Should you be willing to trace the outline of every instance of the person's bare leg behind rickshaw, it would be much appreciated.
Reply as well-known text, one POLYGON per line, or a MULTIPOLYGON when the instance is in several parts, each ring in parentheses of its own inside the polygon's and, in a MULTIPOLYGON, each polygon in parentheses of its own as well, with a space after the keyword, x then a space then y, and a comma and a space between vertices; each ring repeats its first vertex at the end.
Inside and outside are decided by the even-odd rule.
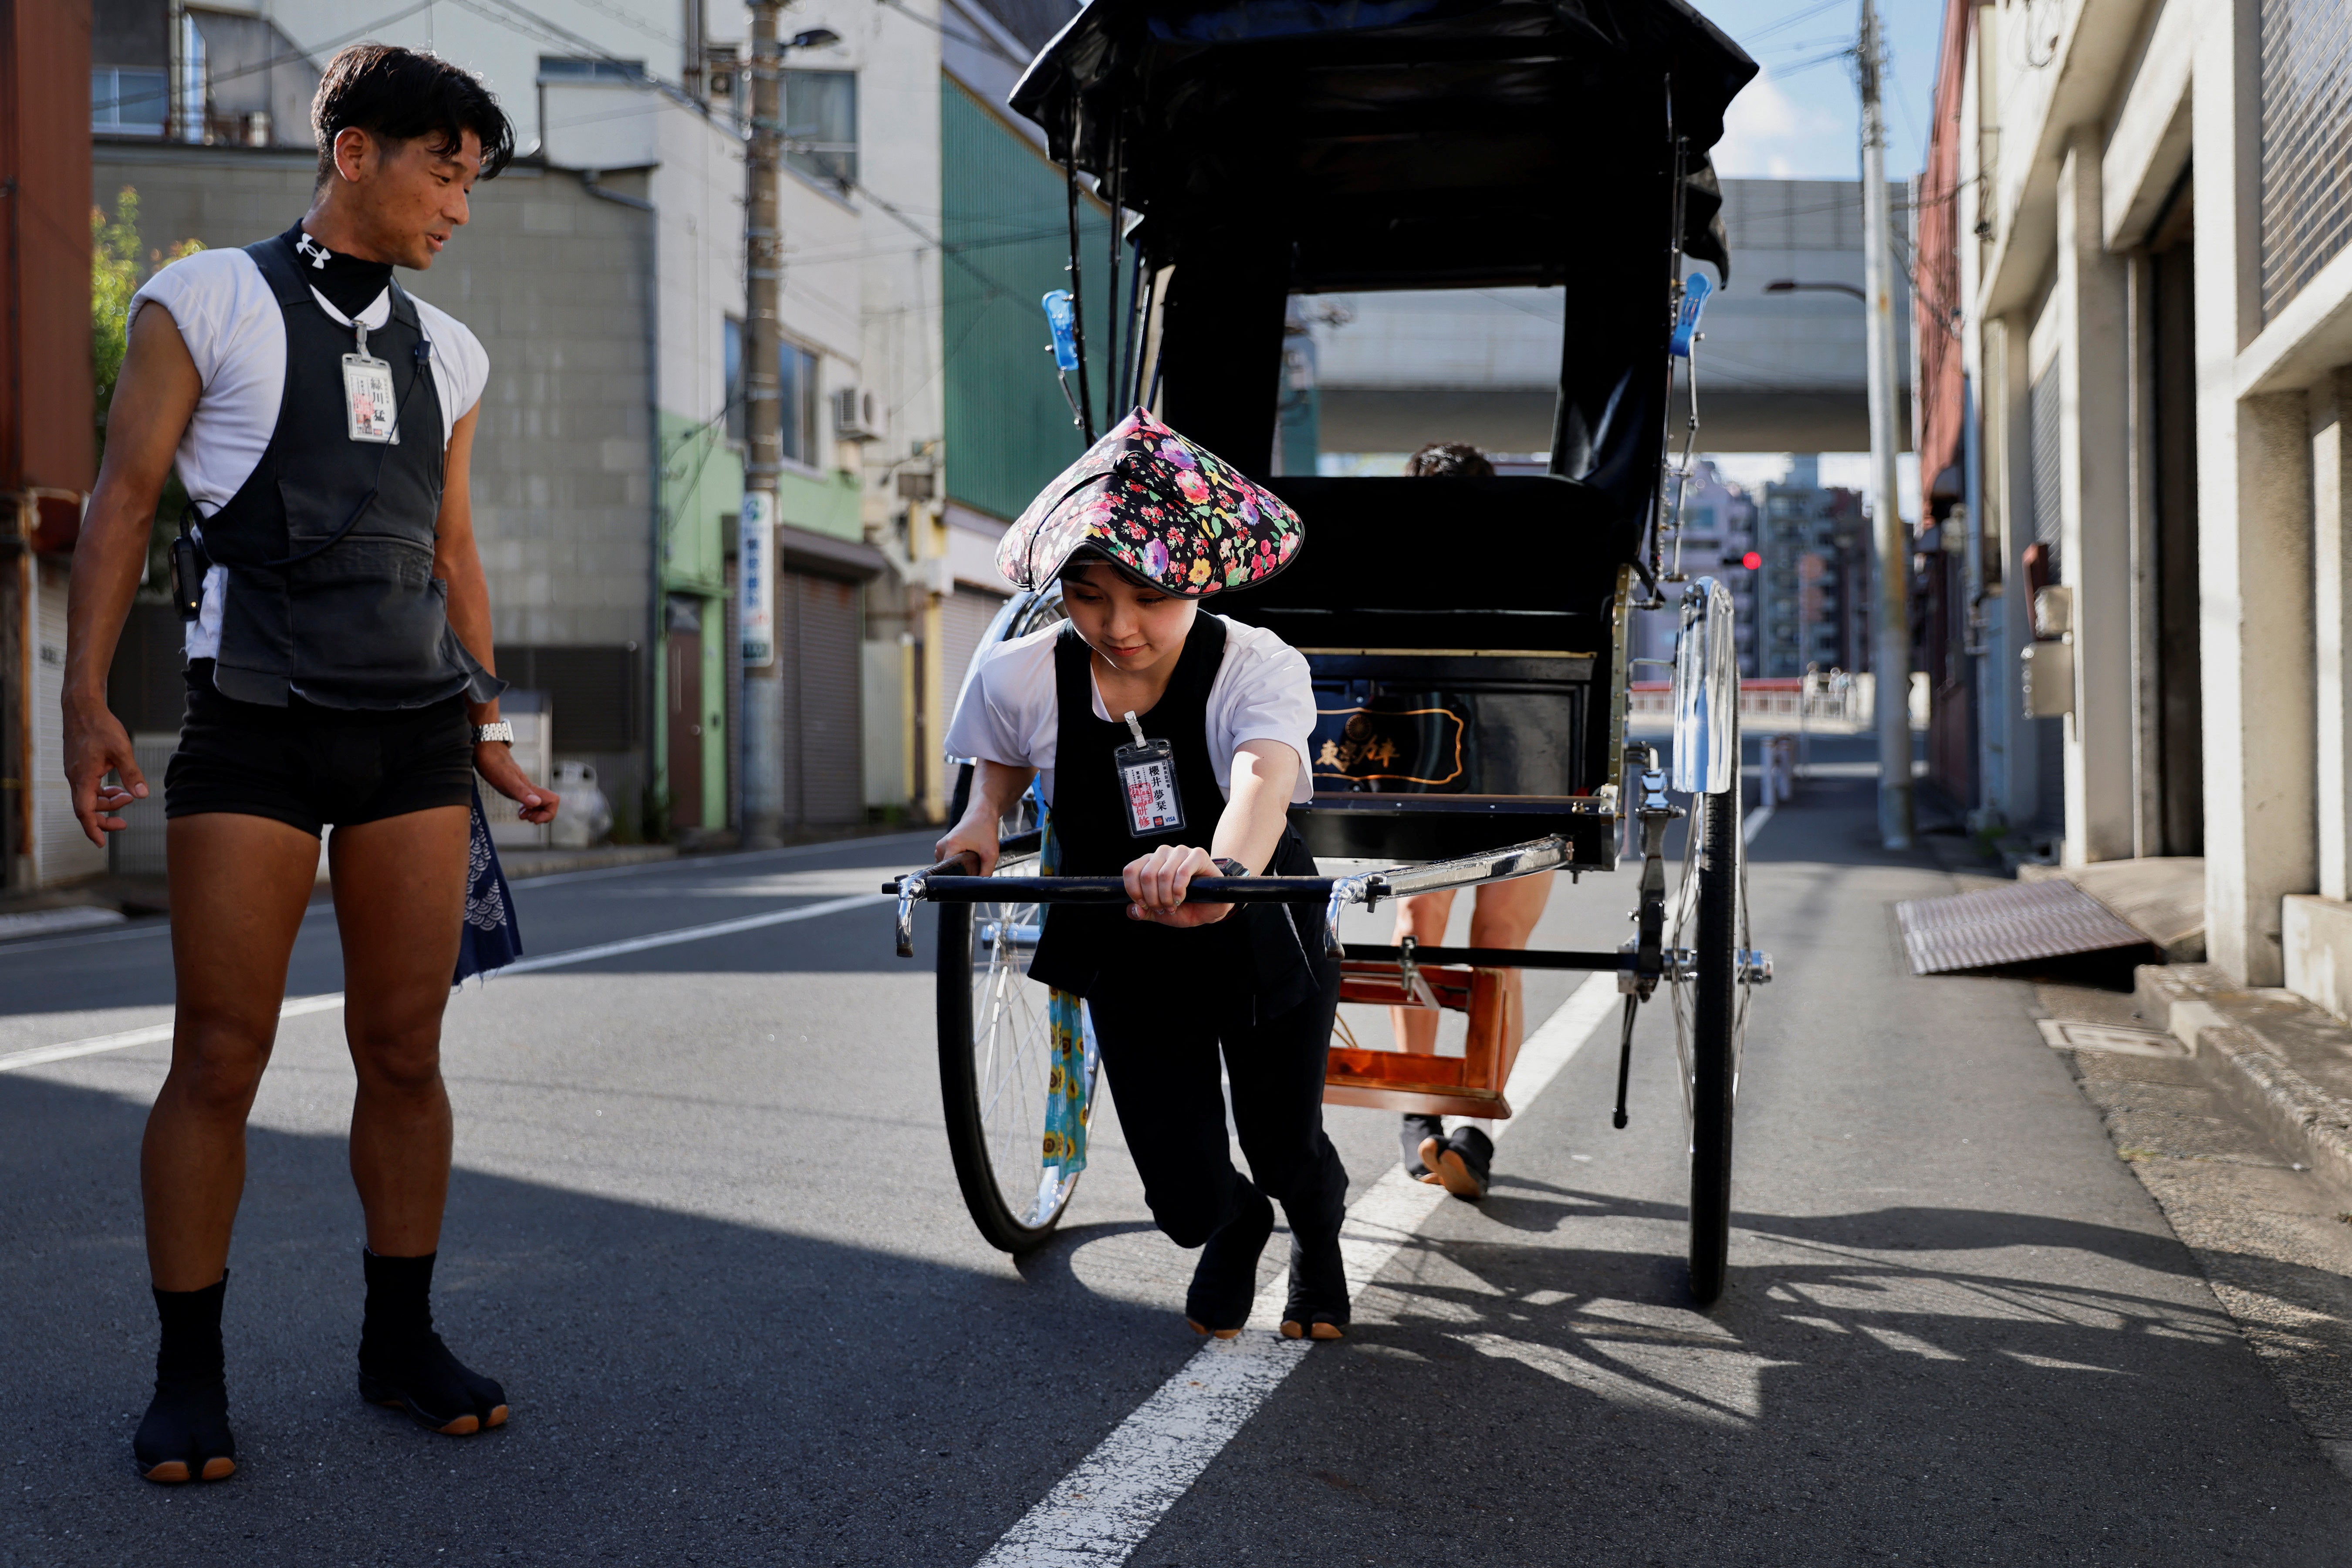
MULTIPOLYGON (((1470 1121, 1447 1135, 1442 1116, 1406 1113, 1399 1131, 1406 1173, 1444 1185, 1454 1195, 1473 1200, 1484 1198, 1490 1177, 1493 1145, 1489 1134, 1470 1121)), ((1525 948, 1545 907, 1555 874, 1547 873, 1477 888, 1469 937, 1473 947, 1525 948)), ((1449 442, 1428 444, 1412 456, 1405 469, 1407 477, 1439 479, 1488 479, 1496 473, 1491 462, 1475 446, 1449 442)), ((1444 945, 1455 895, 1449 891, 1411 896, 1399 901, 1395 942, 1411 937, 1421 946, 1444 945)), ((1419 1054, 1435 1054, 1439 1015, 1429 1009, 1391 1007, 1391 1020, 1400 1050, 1419 1054)), ((1521 971, 1508 971, 1506 984, 1509 1047, 1515 1049, 1524 1025, 1521 971)))
MULTIPOLYGON (((1401 1125, 1401 1142, 1406 1173, 1444 1186, 1454 1195, 1476 1201, 1485 1195, 1490 1178, 1493 1146, 1490 1135, 1473 1121, 1464 1121, 1448 1135, 1442 1116, 1406 1113, 1401 1125)), ((1525 949, 1545 908, 1556 873, 1547 872, 1476 888, 1467 942, 1472 947, 1525 949)), ((1446 890, 1399 900, 1395 942, 1410 937, 1423 947, 1444 945, 1456 894, 1446 890)), ((1425 1008, 1391 1007, 1391 1014, 1400 1049, 1417 1054, 1436 1053, 1440 1013, 1425 1008)), ((1507 970, 1505 981, 1508 1047, 1515 1049, 1524 1030, 1522 971, 1507 970)))

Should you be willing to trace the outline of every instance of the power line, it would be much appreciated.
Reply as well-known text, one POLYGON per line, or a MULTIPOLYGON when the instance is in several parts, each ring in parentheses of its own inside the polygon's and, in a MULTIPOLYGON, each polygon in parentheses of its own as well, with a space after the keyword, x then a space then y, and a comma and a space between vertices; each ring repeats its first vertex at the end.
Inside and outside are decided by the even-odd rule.
MULTIPOLYGON (((436 0, 420 0, 403 10, 369 21, 356 29, 319 44, 266 58, 256 63, 216 73, 207 72, 207 84, 236 79, 283 65, 299 63, 317 68, 313 57, 318 51, 331 50, 430 8, 436 0)), ((140 102, 143 99, 92 100, 92 110, 119 107, 125 102, 140 102)))

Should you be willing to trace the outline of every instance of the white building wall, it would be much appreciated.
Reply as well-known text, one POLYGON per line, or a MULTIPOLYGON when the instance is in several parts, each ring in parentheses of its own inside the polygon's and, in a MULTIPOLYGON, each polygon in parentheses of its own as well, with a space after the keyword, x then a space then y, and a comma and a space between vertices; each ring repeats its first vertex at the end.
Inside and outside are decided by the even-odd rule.
MULTIPOLYGON (((2099 858, 2146 845, 2151 788, 2148 571, 2148 324, 2137 253, 2193 161, 2198 575, 2208 949, 2212 960, 2249 984, 2276 984, 2352 963, 2352 722, 2347 722, 2347 613, 2343 389, 2352 359, 2352 254, 2337 256, 2265 319, 2261 293, 2262 22, 2260 0, 2071 0, 2049 7, 1979 7, 1962 112, 1962 269, 1970 300, 1969 360, 1983 389, 1988 520, 2001 528, 2010 575, 2000 605, 2013 647, 2025 607, 2014 571, 2029 487, 2021 338, 2055 283, 2057 362, 2068 389, 2066 580, 2075 587, 2077 688, 2064 838, 2070 859, 2099 858), (2126 447, 2117 482, 2100 476, 2114 469, 2117 422, 2126 447), (2121 342, 2105 329, 2124 299, 2121 342)), ((1997 796, 1996 763, 2020 798, 2015 684, 2005 672, 1985 716, 1988 790, 1997 796)))
MULTIPOLYGON (((536 85, 541 56, 591 58, 601 54, 619 60, 642 61, 649 75, 674 85, 682 80, 687 55, 681 0, 531 0, 529 15, 502 13, 498 7, 436 5, 367 29, 366 39, 437 53, 480 74, 498 97, 516 129, 518 151, 536 151, 543 133, 536 85)), ((271 20, 321 66, 363 17, 345 0, 261 0, 254 10, 271 20)))

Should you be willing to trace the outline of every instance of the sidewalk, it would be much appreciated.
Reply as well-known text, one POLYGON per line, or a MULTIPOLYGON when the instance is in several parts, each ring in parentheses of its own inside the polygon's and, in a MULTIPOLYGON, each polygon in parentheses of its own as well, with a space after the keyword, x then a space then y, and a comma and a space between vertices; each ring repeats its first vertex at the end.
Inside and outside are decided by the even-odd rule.
POLYGON ((2352 1026, 2294 994, 2282 989, 2240 987, 2212 964, 2142 965, 2137 972, 2134 999, 2139 1017, 2180 1044, 2208 1082, 2298 1164, 2315 1173, 2352 1203, 2352 1026))

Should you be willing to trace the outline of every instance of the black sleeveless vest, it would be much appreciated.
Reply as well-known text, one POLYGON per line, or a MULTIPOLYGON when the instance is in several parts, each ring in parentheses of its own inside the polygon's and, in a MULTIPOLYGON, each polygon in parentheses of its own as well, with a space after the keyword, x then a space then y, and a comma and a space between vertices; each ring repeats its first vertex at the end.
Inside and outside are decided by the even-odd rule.
MULTIPOLYGON (((1272 1018, 1309 997, 1322 979, 1319 907, 1259 904, 1240 906, 1223 921, 1201 927, 1173 928, 1128 919, 1124 907, 1051 907, 1028 973, 1033 979, 1084 996, 1112 985, 1159 992, 1172 1006, 1200 1002, 1272 1018)), ((1058 712, 1053 822, 1063 875, 1117 875, 1132 860, 1162 845, 1209 845, 1225 804, 1207 743, 1207 700, 1226 650, 1223 622, 1205 612, 1197 616, 1166 692, 1139 723, 1149 737, 1171 742, 1186 826, 1180 831, 1138 838, 1129 832, 1113 754, 1132 739, 1123 721, 1095 718, 1089 649, 1066 626, 1054 647, 1058 712)), ((1318 869, 1295 828, 1286 826, 1267 873, 1312 876, 1318 869)))
POLYGON ((378 445, 349 439, 341 358, 357 345, 355 329, 339 324, 317 303, 290 246, 280 236, 247 247, 283 311, 287 350, 285 380, 276 427, 253 472, 232 498, 199 525, 204 555, 227 571, 214 688, 234 700, 283 708, 293 694, 319 706, 352 710, 406 709, 431 705, 462 693, 486 702, 505 688, 465 649, 446 620, 446 584, 431 573, 445 459, 443 415, 415 304, 394 280, 388 321, 368 336, 368 353, 390 364, 398 405, 396 443, 378 445))

